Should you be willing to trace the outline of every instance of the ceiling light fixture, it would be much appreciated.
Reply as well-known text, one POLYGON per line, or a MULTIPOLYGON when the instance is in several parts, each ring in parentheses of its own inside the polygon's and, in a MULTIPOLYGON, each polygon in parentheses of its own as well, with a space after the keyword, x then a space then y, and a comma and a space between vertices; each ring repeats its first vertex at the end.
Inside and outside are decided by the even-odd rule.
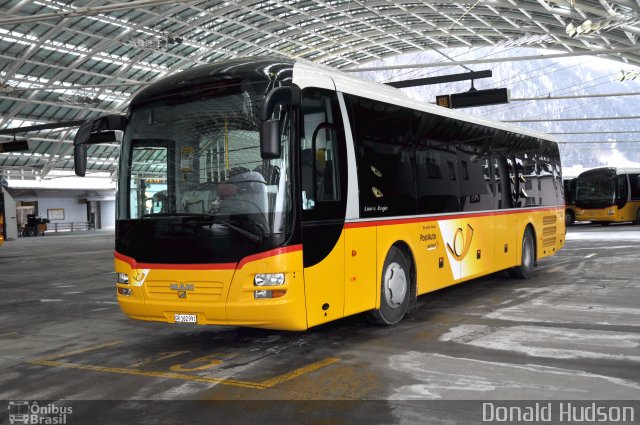
POLYGON ((16 88, 3 81, 0 81, 0 93, 10 93, 16 88))
POLYGON ((598 32, 601 30, 610 30, 623 25, 632 25, 640 22, 640 15, 635 13, 628 14, 618 14, 605 18, 594 21, 588 19, 576 26, 572 21, 567 26, 565 31, 568 36, 573 37, 571 38, 598 32))
POLYGON ((542 45, 553 42, 553 37, 549 34, 538 34, 526 33, 522 36, 517 38, 511 38, 501 41, 496 44, 497 46, 504 47, 521 46, 542 45))
POLYGON ((165 47, 168 45, 178 45, 183 42, 183 38, 177 35, 173 34, 165 34, 167 33, 159 35, 161 36, 146 38, 136 38, 132 37, 127 40, 126 43, 134 47, 143 48, 153 49, 157 50, 165 47))
POLYGON ((62 95, 57 98, 61 101, 66 103, 70 105, 89 106, 97 106, 101 100, 97 97, 92 98, 88 96, 74 95, 62 95))
POLYGON ((637 79, 640 79, 640 70, 635 70, 627 71, 621 70, 619 75, 618 76, 618 81, 622 82, 625 81, 633 81, 637 79))

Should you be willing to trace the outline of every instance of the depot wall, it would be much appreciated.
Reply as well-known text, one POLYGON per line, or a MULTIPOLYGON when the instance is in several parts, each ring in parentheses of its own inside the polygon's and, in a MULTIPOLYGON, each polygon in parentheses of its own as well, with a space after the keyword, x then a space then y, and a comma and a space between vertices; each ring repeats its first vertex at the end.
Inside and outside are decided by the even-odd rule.
MULTIPOLYGON (((108 193, 77 191, 67 191, 63 190, 53 191, 38 190, 36 194, 35 191, 15 190, 13 194, 17 207, 18 222, 26 223, 26 215, 35 212, 37 218, 50 219, 49 231, 53 231, 55 224, 84 223, 89 222, 88 211, 91 205, 91 212, 95 214, 95 220, 96 228, 103 229, 115 229, 115 194, 112 190, 108 193)), ((60 227, 64 229, 65 225, 60 227)))
POLYGON ((101 201, 101 214, 102 220, 101 218, 102 229, 115 229, 115 201, 101 201))

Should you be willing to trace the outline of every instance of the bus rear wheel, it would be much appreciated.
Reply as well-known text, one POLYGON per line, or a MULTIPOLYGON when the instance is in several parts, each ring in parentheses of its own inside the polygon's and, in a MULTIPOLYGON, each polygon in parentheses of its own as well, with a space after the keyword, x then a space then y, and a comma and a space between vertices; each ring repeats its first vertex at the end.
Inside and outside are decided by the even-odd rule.
POLYGON ((402 251, 395 246, 392 246, 387 255, 383 267, 381 283, 381 291, 380 308, 372 311, 370 317, 374 323, 382 325, 394 325, 400 322, 406 313, 408 309, 411 291, 410 289, 411 281, 410 269, 406 258, 402 251))
POLYGON ((525 279, 532 275, 535 262, 535 243, 533 233, 529 227, 525 231, 522 241, 521 258, 521 264, 509 270, 510 276, 525 279))

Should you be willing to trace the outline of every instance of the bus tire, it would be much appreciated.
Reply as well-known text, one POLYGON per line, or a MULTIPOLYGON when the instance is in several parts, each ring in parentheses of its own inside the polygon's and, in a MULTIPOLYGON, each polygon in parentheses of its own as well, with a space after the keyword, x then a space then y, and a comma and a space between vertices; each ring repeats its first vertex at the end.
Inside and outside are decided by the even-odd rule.
POLYGON ((612 223, 608 222, 600 222, 599 224, 602 226, 608 226, 612 223))
POLYGON ((574 213, 571 211, 565 211, 565 226, 572 226, 575 221, 574 213))
POLYGON ((634 224, 639 225, 640 225, 640 209, 638 209, 636 213, 634 224))
POLYGON ((533 274, 533 270, 535 263, 535 241, 533 233, 529 227, 527 227, 524 233, 522 241, 521 258, 521 264, 509 270, 509 274, 513 277, 524 279, 528 278, 533 274))
POLYGON ((409 266, 406 258, 401 249, 393 245, 387 254, 382 270, 380 308, 372 311, 369 318, 375 323, 381 325, 394 325, 400 322, 407 312, 411 294, 411 276, 409 266))

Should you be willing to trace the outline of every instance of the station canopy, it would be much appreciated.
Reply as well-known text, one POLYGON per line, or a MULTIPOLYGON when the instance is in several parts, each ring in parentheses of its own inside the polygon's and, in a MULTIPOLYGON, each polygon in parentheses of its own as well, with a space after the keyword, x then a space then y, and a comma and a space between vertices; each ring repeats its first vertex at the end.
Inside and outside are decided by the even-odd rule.
MULTIPOLYGON (((518 45, 569 53, 602 51, 602 56, 635 66, 640 65, 640 0, 472 0, 449 3, 428 1, 340 0, 227 1, 209 0, 188 1, 138 0, 129 2, 28 0, 0 0, 0 143, 27 138, 30 149, 22 152, 0 153, 0 176, 43 179, 73 174, 72 141, 77 127, 59 128, 13 135, 7 130, 25 126, 83 120, 107 114, 124 112, 130 99, 147 84, 178 71, 213 62, 242 56, 273 55, 304 59, 339 69, 350 70, 399 55, 418 52, 440 52, 443 64, 452 59, 444 52, 454 48, 500 47, 518 45)), ((118 145, 109 143, 89 147, 89 175, 115 177, 118 145)))

